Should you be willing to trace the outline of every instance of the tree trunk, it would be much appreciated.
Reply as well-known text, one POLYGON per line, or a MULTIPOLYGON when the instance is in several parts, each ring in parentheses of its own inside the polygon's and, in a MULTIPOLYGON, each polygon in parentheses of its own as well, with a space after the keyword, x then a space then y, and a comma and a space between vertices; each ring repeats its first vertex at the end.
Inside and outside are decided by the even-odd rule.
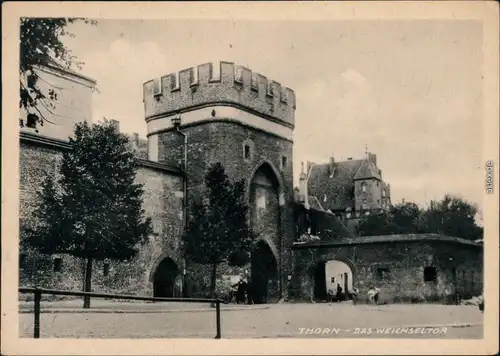
MULTIPOLYGON (((216 292, 215 294, 216 288, 216 278, 217 268, 217 264, 213 264, 212 266, 211 281, 211 298, 215 299, 216 297, 216 292)), ((210 306, 215 307, 214 303, 213 302, 210 306)))
MULTIPOLYGON (((86 264, 85 277, 84 292, 91 292, 91 288, 92 268, 92 259, 91 257, 87 257, 86 264)), ((83 308, 90 308, 90 297, 85 295, 84 299, 84 303, 83 308)))

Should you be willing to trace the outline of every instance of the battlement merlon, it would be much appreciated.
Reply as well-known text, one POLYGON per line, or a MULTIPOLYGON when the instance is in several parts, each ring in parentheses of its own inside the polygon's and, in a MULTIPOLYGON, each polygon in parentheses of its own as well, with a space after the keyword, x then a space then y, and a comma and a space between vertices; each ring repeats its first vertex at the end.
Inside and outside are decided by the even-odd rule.
POLYGON ((243 107, 269 118, 293 129, 295 120, 294 116, 295 110, 295 95, 294 91, 262 75, 242 66, 229 62, 220 62, 220 72, 215 74, 213 63, 206 63, 193 68, 188 68, 176 73, 171 73, 144 83, 143 88, 143 98, 145 110, 145 120, 149 121, 159 117, 168 116, 177 112, 183 112, 210 105, 231 105, 243 107))

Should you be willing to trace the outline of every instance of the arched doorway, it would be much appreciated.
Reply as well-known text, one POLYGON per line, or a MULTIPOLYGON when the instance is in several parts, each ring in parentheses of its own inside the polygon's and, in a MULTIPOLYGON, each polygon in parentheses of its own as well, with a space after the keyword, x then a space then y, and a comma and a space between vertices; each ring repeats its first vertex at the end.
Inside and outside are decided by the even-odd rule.
POLYGON ((252 252, 251 261, 251 293, 253 302, 257 304, 277 302, 279 298, 278 271, 276 259, 268 244, 261 240, 256 245, 252 252))
POLYGON ((349 296, 352 291, 353 287, 353 273, 350 267, 344 262, 336 260, 330 260, 325 263, 325 274, 326 280, 327 290, 332 290, 335 294, 339 284, 346 298, 349 296))
POLYGON ((312 271, 313 272, 314 288, 314 301, 326 301, 328 298, 328 292, 330 291, 335 295, 339 285, 342 289, 342 300, 349 299, 353 289, 353 282, 354 276, 353 271, 347 263, 337 260, 322 260, 315 264, 312 271))
POLYGON ((278 251, 272 249, 266 241, 277 246, 279 240, 280 228, 279 181, 275 172, 269 163, 263 163, 255 172, 250 182, 249 197, 249 202, 251 214, 250 225, 254 233, 261 238, 252 252, 251 265, 251 287, 254 303, 264 303, 277 302, 280 294, 279 288, 278 267, 278 251))
POLYGON ((153 284, 154 297, 177 297, 178 291, 176 287, 176 281, 179 275, 179 270, 177 265, 172 259, 167 257, 162 260, 158 265, 154 273, 153 284))

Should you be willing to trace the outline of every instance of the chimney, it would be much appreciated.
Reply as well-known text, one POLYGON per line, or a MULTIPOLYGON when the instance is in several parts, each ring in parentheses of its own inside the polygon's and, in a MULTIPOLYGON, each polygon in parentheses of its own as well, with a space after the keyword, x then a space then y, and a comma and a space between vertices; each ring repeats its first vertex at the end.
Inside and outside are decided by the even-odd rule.
POLYGON ((138 151, 139 149, 139 134, 137 133, 133 133, 131 139, 132 146, 134 150, 138 151))
POLYGON ((302 169, 299 182, 299 201, 304 203, 305 208, 308 209, 310 207, 308 199, 308 182, 310 175, 313 163, 308 161, 307 162, 307 172, 303 171, 304 166, 302 161, 302 169))
POLYGON ((113 119, 111 120, 110 121, 111 124, 117 132, 120 132, 119 123, 119 121, 113 119))
POLYGON ((335 161, 334 157, 330 157, 329 162, 329 173, 330 177, 334 177, 333 176, 335 172, 335 161))
POLYGON ((307 176, 305 172, 304 171, 304 162, 301 162, 301 172, 299 178, 299 186, 298 191, 299 201, 301 202, 305 202, 305 198, 307 189, 306 184, 307 186, 307 176))

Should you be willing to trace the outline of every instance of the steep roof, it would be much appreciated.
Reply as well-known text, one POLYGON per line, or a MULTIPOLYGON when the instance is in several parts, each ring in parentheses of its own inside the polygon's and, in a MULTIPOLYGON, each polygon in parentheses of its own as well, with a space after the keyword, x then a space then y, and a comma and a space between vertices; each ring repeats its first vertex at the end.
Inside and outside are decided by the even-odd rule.
POLYGON ((354 176, 353 179, 364 179, 375 178, 380 180, 381 178, 379 169, 374 165, 374 163, 366 159, 362 161, 360 167, 354 176))
POLYGON ((308 197, 308 201, 311 209, 313 209, 321 211, 325 211, 325 210, 317 198, 314 196, 309 195, 308 197))
MULTIPOLYGON (((312 203, 310 198, 309 205, 310 203, 310 208, 306 209, 303 202, 296 202, 295 205, 296 213, 303 213, 307 210, 312 221, 313 225, 315 225, 320 232, 321 236, 320 237, 322 241, 329 241, 333 239, 344 238, 349 238, 353 236, 351 231, 332 213, 323 209, 317 199, 312 199, 318 203, 312 203), (319 209, 315 207, 318 204, 319 209)), ((302 220, 296 218, 296 222, 300 221, 302 220)))
POLYGON ((43 70, 44 68, 54 70, 63 74, 63 75, 76 77, 86 82, 91 86, 95 86, 97 84, 96 80, 80 73, 72 69, 67 67, 58 61, 54 60, 53 58, 49 58, 47 62, 43 65, 36 66, 43 70))
POLYGON ((354 207, 354 180, 359 179, 366 179, 370 178, 381 179, 380 172, 374 163, 367 159, 357 159, 338 162, 333 162, 333 173, 332 175, 330 163, 322 164, 313 164, 310 171, 310 175, 308 181, 308 190, 310 194, 316 197, 321 201, 324 208, 332 210, 342 210, 348 207, 354 207), (326 195, 327 196, 326 203, 322 197, 326 195))

